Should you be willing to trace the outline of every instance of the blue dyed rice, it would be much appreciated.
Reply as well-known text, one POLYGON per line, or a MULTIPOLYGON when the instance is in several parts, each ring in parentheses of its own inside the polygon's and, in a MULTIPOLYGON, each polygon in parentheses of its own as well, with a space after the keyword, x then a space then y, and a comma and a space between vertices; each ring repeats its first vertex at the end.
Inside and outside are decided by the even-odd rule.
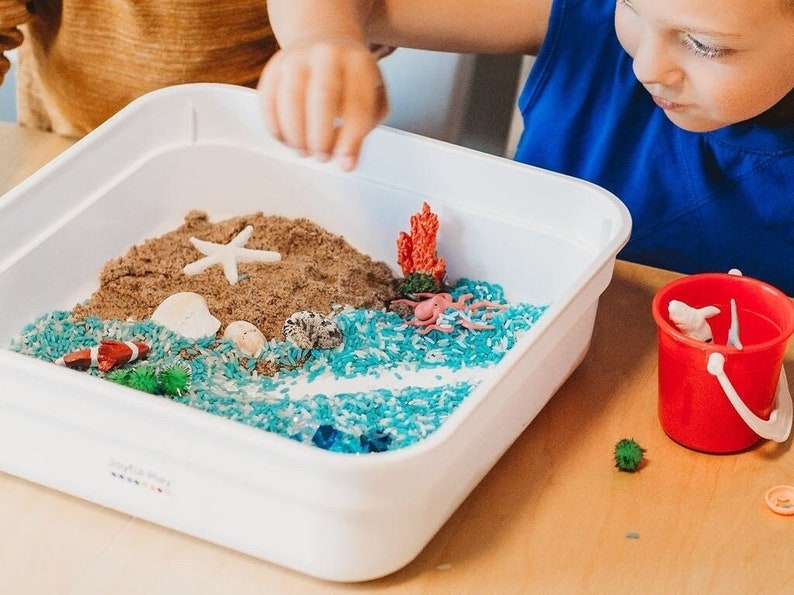
MULTIPOLYGON (((252 373, 257 360, 243 357, 229 342, 208 338, 192 341, 149 321, 126 322, 91 317, 75 321, 68 311, 51 312, 26 325, 11 343, 11 350, 51 362, 67 353, 92 346, 104 338, 145 341, 151 347, 147 359, 139 364, 159 369, 184 359, 193 371, 189 393, 172 399, 200 410, 311 445, 315 430, 322 425, 332 425, 341 433, 330 449, 339 452, 362 453, 362 436, 385 431, 391 438, 389 449, 404 448, 434 433, 477 386, 469 382, 454 382, 430 389, 413 386, 329 395, 318 394, 298 399, 289 398, 289 387, 300 378, 312 380, 327 373, 338 379, 367 375, 377 378, 400 365, 415 369, 459 369, 469 367, 486 368, 497 364, 548 307, 516 302, 488 319, 483 318, 484 311, 464 313, 473 322, 488 322, 496 328, 472 332, 461 327, 449 334, 432 331, 423 336, 395 313, 384 310, 344 309, 335 318, 346 339, 334 350, 303 350, 287 342, 270 340, 261 359, 289 366, 306 359, 301 369, 283 370, 272 377, 252 373)), ((486 300, 507 304, 502 286, 462 278, 451 291, 454 299, 465 293, 473 293, 472 301, 486 300)), ((87 373, 102 377, 99 371, 91 368, 87 373)))

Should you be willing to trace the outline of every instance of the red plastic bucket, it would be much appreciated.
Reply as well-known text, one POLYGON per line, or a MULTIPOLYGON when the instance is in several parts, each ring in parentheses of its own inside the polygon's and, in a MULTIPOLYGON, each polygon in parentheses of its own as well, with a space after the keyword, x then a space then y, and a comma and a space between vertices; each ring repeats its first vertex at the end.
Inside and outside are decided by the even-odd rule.
POLYGON ((794 332, 794 302, 779 290, 759 280, 734 274, 707 273, 683 277, 664 286, 654 297, 651 310, 657 326, 658 348, 658 412, 661 425, 668 436, 682 445, 703 452, 724 453, 744 450, 766 437, 783 442, 791 430, 791 399, 782 365, 788 340, 794 332), (669 318, 668 309, 671 300, 677 300, 695 308, 713 305, 719 308, 720 313, 707 319, 713 334, 713 342, 709 343, 684 335, 669 318), (731 299, 735 300, 742 350, 727 344, 731 320, 731 299))

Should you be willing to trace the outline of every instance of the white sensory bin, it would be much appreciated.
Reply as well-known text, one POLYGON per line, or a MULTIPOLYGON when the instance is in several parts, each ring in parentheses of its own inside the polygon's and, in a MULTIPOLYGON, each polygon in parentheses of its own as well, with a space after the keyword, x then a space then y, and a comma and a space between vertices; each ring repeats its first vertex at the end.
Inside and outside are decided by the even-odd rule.
POLYGON ((358 582, 392 573, 413 559, 580 363, 590 342, 599 297, 611 279, 616 254, 629 237, 630 217, 617 198, 592 184, 403 132, 380 127, 367 140, 360 165, 353 173, 298 157, 265 134, 255 91, 223 85, 203 84, 170 87, 139 99, 0 199, 0 379, 0 470, 70 494, 320 578, 358 582), (467 277, 502 284, 509 300, 551 306, 434 434, 406 448, 357 456, 330 452, 10 351, 10 339, 39 315, 83 301, 96 289, 102 266, 134 245, 178 227, 189 209, 205 210, 213 221, 255 212, 310 219, 374 258, 388 263, 397 274, 396 237, 426 200, 440 220, 438 253, 446 258, 449 278, 467 277))

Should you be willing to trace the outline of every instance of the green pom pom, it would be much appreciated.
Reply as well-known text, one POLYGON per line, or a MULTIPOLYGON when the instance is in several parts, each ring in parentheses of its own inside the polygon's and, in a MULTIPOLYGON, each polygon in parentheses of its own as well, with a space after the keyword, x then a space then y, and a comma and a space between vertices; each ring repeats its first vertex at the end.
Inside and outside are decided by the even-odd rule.
POLYGON ((632 439, 622 439, 616 444, 614 449, 615 465, 620 471, 629 472, 634 472, 638 470, 644 454, 647 451, 641 447, 637 442, 632 439))
POLYGON ((400 291, 403 296, 410 297, 417 293, 437 293, 440 289, 439 285, 434 276, 427 273, 417 273, 410 273, 404 280, 401 286, 400 291))
POLYGON ((131 370, 127 368, 121 368, 110 371, 106 376, 106 379, 118 384, 129 386, 129 377, 131 373, 131 370))
POLYGON ((191 383, 192 371, 189 365, 183 361, 163 369, 158 375, 158 379, 163 393, 169 396, 182 396, 189 390, 191 383))
POLYGON ((148 393, 155 394, 158 389, 158 383, 157 376, 152 368, 147 366, 141 366, 130 371, 127 383, 129 387, 148 393))

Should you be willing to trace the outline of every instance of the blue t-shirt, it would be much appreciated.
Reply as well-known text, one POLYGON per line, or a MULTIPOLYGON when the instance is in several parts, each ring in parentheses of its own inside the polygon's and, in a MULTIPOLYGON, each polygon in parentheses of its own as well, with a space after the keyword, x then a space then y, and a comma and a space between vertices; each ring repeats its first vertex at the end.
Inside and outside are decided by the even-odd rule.
POLYGON ((741 270, 743 274, 767 281, 790 295, 794 295, 794 123, 780 128, 745 122, 707 133, 690 133, 673 125, 632 74, 632 59, 620 46, 614 30, 614 0, 554 0, 546 38, 519 99, 525 128, 515 156, 516 160, 584 179, 611 191, 626 204, 632 214, 633 226, 631 237, 619 258, 685 273, 741 270))

